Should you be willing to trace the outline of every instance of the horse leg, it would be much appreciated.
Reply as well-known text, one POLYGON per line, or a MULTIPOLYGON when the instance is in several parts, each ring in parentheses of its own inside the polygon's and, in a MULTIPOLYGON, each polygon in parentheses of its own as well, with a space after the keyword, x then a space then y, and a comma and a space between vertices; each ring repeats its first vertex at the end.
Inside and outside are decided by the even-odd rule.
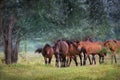
POLYGON ((45 64, 47 64, 47 59, 48 58, 44 57, 45 64))
POLYGON ((92 54, 92 65, 93 63, 96 64, 95 56, 96 55, 92 54))
POLYGON ((70 57, 68 55, 66 58, 66 65, 69 66, 69 61, 70 57))
POLYGON ((99 54, 99 64, 101 64, 101 58, 102 58, 99 54))
POLYGON ((116 54, 114 54, 115 63, 117 63, 116 54))
POLYGON ((67 55, 66 64, 68 67, 69 65, 69 57, 67 55))
POLYGON ((55 65, 57 68, 58 64, 58 60, 56 59, 55 65))
POLYGON ((66 67, 66 57, 64 57, 64 61, 63 64, 64 62, 64 67, 66 67))
POLYGON ((80 62, 81 67, 82 65, 82 56, 83 55, 79 54, 80 62))
POLYGON ((65 65, 66 61, 66 57, 63 57, 62 60, 62 67, 63 67, 67 66, 65 65))
POLYGON ((93 54, 93 59, 95 65, 96 63, 95 54, 94 56, 93 54))
POLYGON ((59 67, 60 69, 61 65, 61 57, 58 53, 56 61, 57 63, 56 62, 57 67, 59 67))
POLYGON ((111 64, 113 64, 113 53, 111 56, 111 64))
POLYGON ((73 57, 75 58, 73 58, 75 62, 76 66, 78 66, 78 64, 76 56, 73 57))
POLYGON ((51 63, 52 57, 50 57, 48 63, 49 65, 51 63))
POLYGON ((92 63, 89 55, 87 55, 87 56, 89 60, 91 66, 92 64, 92 63))
POLYGON ((86 65, 86 53, 83 53, 84 57, 83 65, 86 65))
POLYGON ((67 61, 65 62, 67 62, 67 66, 70 66, 72 59, 71 57, 67 57, 67 61))
POLYGON ((72 60, 71 56, 70 58, 69 67, 70 65, 72 60))
POLYGON ((104 55, 102 58, 102 63, 104 63, 104 55))
POLYGON ((94 61, 94 59, 93 54, 92 56, 92 65, 94 61))

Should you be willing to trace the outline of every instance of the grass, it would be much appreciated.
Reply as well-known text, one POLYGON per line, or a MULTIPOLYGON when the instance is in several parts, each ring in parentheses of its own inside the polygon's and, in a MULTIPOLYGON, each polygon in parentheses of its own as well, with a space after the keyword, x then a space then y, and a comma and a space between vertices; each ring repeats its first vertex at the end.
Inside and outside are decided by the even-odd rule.
MULTIPOLYGON (((27 55, 26 59, 24 59, 20 57, 19 56, 19 60, 17 64, 8 65, 2 64, 0 61, 0 80, 120 80, 120 64, 112 64, 114 65, 108 64, 101 64, 103 65, 98 64, 94 65, 80 66, 76 67, 74 64, 74 62, 71 63, 73 64, 69 67, 65 68, 58 68, 54 66, 54 60, 52 60, 52 64, 50 65, 46 65, 44 64, 42 56, 37 54, 29 54, 31 55, 27 55)), ((2 58, 1 55, 0 58, 2 58)))

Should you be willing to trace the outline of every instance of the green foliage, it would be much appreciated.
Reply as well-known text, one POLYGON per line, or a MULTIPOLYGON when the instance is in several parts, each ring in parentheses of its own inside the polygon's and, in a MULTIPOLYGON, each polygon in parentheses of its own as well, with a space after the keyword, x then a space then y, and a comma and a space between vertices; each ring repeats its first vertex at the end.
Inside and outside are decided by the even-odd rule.
POLYGON ((108 54, 112 54, 112 52, 108 49, 105 47, 103 47, 101 51, 98 53, 104 54, 104 53, 108 54))
POLYGON ((109 16, 108 12, 105 11, 106 7, 104 1, 100 0, 57 0, 14 0, 6 1, 8 0, 3 0, 4 7, 3 12, 3 14, 4 18, 9 17, 10 14, 14 14, 16 19, 16 22, 13 33, 16 35, 16 33, 20 35, 24 38, 40 38, 40 41, 54 41, 54 40, 59 38, 72 39, 81 39, 87 36, 91 36, 92 38, 99 39, 103 41, 104 41, 109 38, 120 38, 118 37, 119 31, 119 27, 117 22, 114 26, 110 25, 108 17, 109 16), (116 27, 115 28, 115 29, 112 28, 116 27))
POLYGON ((120 46, 117 50, 117 53, 120 53, 120 46))
POLYGON ((103 0, 96 0, 98 1, 90 0, 89 1, 90 6, 89 4, 90 14, 90 18, 92 21, 93 22, 97 22, 99 24, 104 23, 104 21, 106 18, 105 14, 106 16, 106 14, 104 10, 104 5, 102 1, 103 0))

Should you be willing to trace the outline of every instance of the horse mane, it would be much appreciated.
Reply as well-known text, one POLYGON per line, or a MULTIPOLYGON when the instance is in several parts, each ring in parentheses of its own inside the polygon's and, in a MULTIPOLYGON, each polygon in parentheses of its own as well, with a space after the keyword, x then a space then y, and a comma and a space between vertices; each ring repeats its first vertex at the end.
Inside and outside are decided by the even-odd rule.
MULTIPOLYGON (((77 49, 77 47, 74 42, 72 42, 73 46, 77 49)), ((77 44, 77 43, 76 42, 76 44, 77 44)))
POLYGON ((112 40, 116 43, 119 41, 116 40, 112 40))
POLYGON ((109 40, 105 42, 104 45, 109 42, 112 41, 115 43, 117 43, 117 40, 109 40))
POLYGON ((45 44, 45 47, 52 47, 48 44, 49 43, 45 44))
POLYGON ((109 42, 110 42, 110 40, 106 40, 108 41, 104 42, 104 46, 105 45, 109 42))
POLYGON ((71 43, 72 45, 72 41, 68 40, 66 40, 66 43, 70 46, 71 43))
POLYGON ((69 47, 71 43, 77 50, 77 47, 74 43, 73 41, 67 40, 66 39, 66 43, 67 43, 69 47))
POLYGON ((64 41, 61 39, 59 39, 54 42, 56 43, 60 41, 64 41))

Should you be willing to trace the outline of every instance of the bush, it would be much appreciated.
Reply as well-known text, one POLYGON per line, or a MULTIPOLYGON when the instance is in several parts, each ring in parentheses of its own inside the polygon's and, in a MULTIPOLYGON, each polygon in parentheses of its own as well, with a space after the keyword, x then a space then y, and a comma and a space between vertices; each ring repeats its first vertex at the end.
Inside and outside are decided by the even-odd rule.
POLYGON ((112 52, 108 49, 105 47, 103 47, 101 51, 98 53, 102 54, 106 53, 107 54, 112 54, 112 52))

